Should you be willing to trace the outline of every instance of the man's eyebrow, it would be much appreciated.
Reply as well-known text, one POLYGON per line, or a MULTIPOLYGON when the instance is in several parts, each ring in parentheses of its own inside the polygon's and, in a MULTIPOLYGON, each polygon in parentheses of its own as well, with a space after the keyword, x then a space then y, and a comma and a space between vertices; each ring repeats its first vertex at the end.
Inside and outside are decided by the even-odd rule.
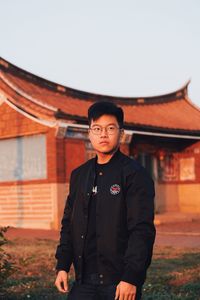
MULTIPOLYGON (((92 125, 93 126, 98 126, 102 127, 103 126, 97 123, 92 125)), ((116 125, 115 123, 114 123, 110 123, 105 126, 116 125)))

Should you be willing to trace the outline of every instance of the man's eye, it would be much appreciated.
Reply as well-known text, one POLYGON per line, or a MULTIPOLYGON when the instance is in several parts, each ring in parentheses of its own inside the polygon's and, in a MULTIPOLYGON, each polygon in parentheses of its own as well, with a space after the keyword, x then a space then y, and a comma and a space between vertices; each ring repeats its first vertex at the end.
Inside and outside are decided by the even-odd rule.
POLYGON ((92 129, 96 132, 99 132, 100 131, 100 127, 95 127, 92 129))
POLYGON ((116 128, 112 125, 113 126, 109 126, 108 129, 108 130, 112 130, 111 131, 115 129, 116 128))

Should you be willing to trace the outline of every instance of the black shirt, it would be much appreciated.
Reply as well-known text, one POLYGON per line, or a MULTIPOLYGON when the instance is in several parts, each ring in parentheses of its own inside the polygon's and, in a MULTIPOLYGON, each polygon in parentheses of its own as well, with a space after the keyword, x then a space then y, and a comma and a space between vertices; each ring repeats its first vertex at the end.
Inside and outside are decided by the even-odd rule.
POLYGON ((83 255, 84 263, 84 273, 87 274, 98 273, 97 260, 97 250, 96 229, 96 204, 97 198, 96 196, 99 191, 98 188, 98 184, 101 179, 101 175, 102 175, 106 167, 107 163, 105 164, 98 164, 97 162, 96 167, 96 175, 93 189, 91 197, 89 202, 88 215, 88 220, 87 233, 85 242, 83 255))

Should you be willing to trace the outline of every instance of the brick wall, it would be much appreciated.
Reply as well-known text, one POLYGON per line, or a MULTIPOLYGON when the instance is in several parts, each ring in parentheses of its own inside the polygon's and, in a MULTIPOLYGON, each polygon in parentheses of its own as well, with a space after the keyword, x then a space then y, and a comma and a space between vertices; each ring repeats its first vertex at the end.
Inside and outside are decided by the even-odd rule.
POLYGON ((38 123, 34 122, 31 120, 25 117, 13 109, 8 105, 4 102, 0 107, 0 139, 5 138, 20 136, 22 136, 28 134, 32 134, 40 132, 40 133, 45 132, 47 131, 47 127, 38 123))
POLYGON ((54 188, 51 184, 43 184, 15 185, 14 184, 9 186, 0 186, 0 215, 1 225, 6 225, 18 227, 33 228, 52 228, 54 221, 54 213, 53 209, 54 207, 53 201, 54 201, 53 197, 55 193, 54 188))
POLYGON ((11 138, 35 134, 46 134, 46 147, 47 151, 46 155, 47 161, 47 178, 40 180, 33 180, 0 182, 0 225, 7 225, 19 227, 36 228, 58 228, 60 223, 60 219, 63 212, 63 209, 68 187, 65 181, 65 166, 63 163, 63 154, 64 148, 62 148, 63 140, 59 140, 55 138, 56 129, 47 127, 31 120, 21 114, 10 107, 5 102, 0 105, 0 139, 11 138))

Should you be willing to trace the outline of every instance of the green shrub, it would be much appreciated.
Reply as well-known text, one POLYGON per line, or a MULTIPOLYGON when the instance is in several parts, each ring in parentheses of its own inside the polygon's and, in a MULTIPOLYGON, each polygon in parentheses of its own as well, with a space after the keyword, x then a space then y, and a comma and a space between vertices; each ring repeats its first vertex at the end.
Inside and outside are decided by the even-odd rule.
POLYGON ((4 234, 8 229, 10 227, 0 227, 0 286, 4 286, 3 285, 6 280, 16 269, 11 257, 3 248, 4 245, 8 243, 8 241, 4 234))

